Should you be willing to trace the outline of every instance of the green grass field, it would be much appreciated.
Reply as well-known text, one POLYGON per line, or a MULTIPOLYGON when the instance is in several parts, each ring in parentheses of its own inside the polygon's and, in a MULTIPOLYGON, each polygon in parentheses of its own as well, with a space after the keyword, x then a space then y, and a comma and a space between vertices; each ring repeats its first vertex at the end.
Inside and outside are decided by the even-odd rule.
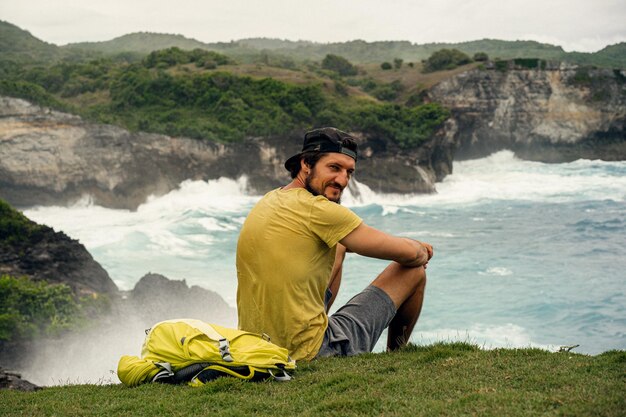
POLYGON ((435 415, 526 416, 549 415, 578 416, 626 416, 626 351, 612 351, 596 356, 562 352, 554 353, 536 349, 510 349, 482 350, 469 344, 453 343, 420 347, 412 346, 396 353, 371 354, 350 358, 330 358, 300 364, 291 383, 270 382, 254 383, 228 378, 221 378, 200 388, 154 384, 131 388, 120 385, 72 385, 46 388, 32 393, 9 391, 0 391, 0 416, 192 416, 196 415, 227 416, 257 415, 262 416, 430 416, 435 415))

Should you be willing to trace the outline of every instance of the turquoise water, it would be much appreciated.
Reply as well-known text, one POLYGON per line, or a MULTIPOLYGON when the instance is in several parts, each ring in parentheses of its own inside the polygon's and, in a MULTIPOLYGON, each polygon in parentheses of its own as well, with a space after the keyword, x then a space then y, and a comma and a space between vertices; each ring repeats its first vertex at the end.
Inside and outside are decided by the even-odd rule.
MULTIPOLYGON (((346 195, 343 201, 369 224, 391 233, 429 242, 435 246, 435 256, 429 266, 426 302, 412 340, 418 344, 440 340, 465 340, 487 347, 523 347, 534 346, 555 350, 562 345, 581 345, 574 351, 593 354, 612 349, 626 349, 626 162, 578 161, 565 164, 545 164, 518 160, 505 150, 484 159, 454 163, 454 174, 437 185, 438 193, 433 195, 378 195, 357 182, 361 196, 346 195)), ((245 195, 245 178, 238 181, 223 179, 209 182, 184 182, 179 189, 159 198, 153 198, 134 212, 107 209, 90 204, 88 198, 73 207, 36 207, 26 211, 26 215, 80 240, 103 266, 121 289, 129 289, 147 272, 161 273, 172 279, 185 279, 189 285, 198 285, 219 292, 231 305, 235 305, 236 278, 234 256, 238 232, 247 213, 259 197, 245 195)), ((343 284, 335 306, 340 305, 370 282, 387 263, 350 254, 346 260, 343 284)))

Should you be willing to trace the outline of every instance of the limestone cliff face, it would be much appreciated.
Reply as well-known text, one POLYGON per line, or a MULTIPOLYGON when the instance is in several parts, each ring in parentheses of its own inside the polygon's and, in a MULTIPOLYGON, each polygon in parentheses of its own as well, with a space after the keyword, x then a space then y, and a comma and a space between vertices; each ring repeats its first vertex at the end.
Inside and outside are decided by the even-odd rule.
POLYGON ((510 69, 504 72, 492 70, 475 70, 461 74, 438 84, 429 93, 430 100, 439 102, 453 111, 444 134, 458 145, 454 158, 461 159, 482 157, 501 149, 512 149, 520 158, 549 162, 563 162, 583 158, 591 159, 620 160, 626 159, 626 85, 623 72, 616 72, 609 70, 585 70, 564 67, 550 70, 530 70, 510 69))
MULTIPOLYGON (((0 197, 17 207, 69 203, 89 194, 97 204, 109 207, 134 209, 150 195, 161 195, 175 188, 185 179, 207 180, 222 177, 237 178, 246 174, 251 192, 263 193, 289 181, 289 175, 282 165, 288 157, 299 151, 302 143, 302 131, 286 137, 250 138, 241 143, 229 145, 146 133, 132 133, 118 127, 85 122, 79 117, 42 108, 19 99, 0 97, 0 197)), ((356 133, 360 138, 361 154, 357 179, 378 191, 395 192, 434 192, 434 180, 443 178, 451 169, 453 144, 442 135, 436 137, 414 152, 400 152, 385 142, 356 133)))
MULTIPOLYGON (((482 157, 502 149, 512 149, 520 158, 551 162, 561 162, 581 159, 626 160, 626 83, 623 71, 559 68, 547 70, 473 70, 444 81, 431 89, 426 97, 451 109, 453 115, 432 138, 417 149, 407 151, 399 149, 390 141, 360 132, 351 132, 359 138, 360 154, 356 179, 377 191, 402 193, 434 192, 436 183, 452 172, 452 160, 482 157)), ((249 138, 239 144, 225 144, 146 133, 132 133, 118 127, 89 123, 76 116, 47 110, 18 99, 0 97, 0 196, 15 206, 23 207, 41 204, 66 204, 89 194, 97 204, 109 207, 134 209, 150 195, 161 195, 175 188, 185 179, 206 180, 222 177, 237 178, 246 174, 250 192, 262 193, 288 182, 289 176, 282 166, 284 160, 300 150, 303 131, 280 137, 249 138)))
POLYGON ((15 206, 61 204, 75 200, 84 195, 90 195, 103 206, 134 208, 152 194, 162 194, 174 188, 184 179, 207 177, 212 168, 222 170, 226 176, 238 173, 227 163, 232 157, 232 150, 220 145, 150 134, 132 134, 118 127, 86 123, 77 116, 52 111, 32 105, 25 101, 11 98, 0 98, 0 196, 15 206))

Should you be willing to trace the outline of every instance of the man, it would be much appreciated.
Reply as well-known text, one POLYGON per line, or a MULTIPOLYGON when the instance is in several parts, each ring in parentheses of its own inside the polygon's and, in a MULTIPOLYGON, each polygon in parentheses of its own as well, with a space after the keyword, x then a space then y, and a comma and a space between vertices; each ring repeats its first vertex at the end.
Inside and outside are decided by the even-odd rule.
POLYGON ((238 291, 237 296, 239 327, 245 330, 269 335, 273 342, 288 349, 292 358, 309 360, 318 356, 351 355, 371 351, 385 328, 389 328, 386 348, 394 350, 406 344, 421 311, 426 280, 425 268, 433 253, 432 245, 411 239, 392 236, 366 225, 355 213, 339 204, 341 195, 354 172, 357 158, 357 144, 350 135, 334 128, 321 128, 306 133, 302 151, 287 160, 284 165, 291 173, 292 183, 267 193, 250 212, 241 230, 237 250, 238 291), (338 292, 346 250, 360 255, 393 261, 369 286, 329 318, 326 313, 338 292))

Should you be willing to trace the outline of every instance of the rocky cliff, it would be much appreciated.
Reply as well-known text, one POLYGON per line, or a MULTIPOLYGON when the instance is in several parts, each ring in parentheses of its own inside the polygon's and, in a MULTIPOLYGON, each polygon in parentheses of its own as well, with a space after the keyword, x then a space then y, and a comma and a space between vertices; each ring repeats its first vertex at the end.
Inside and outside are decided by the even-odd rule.
POLYGON ((15 277, 26 276, 33 280, 42 280, 52 283, 66 283, 76 295, 106 294, 116 296, 118 291, 117 287, 104 269, 92 257, 83 245, 61 232, 55 232, 52 228, 34 223, 8 205, 0 199, 0 275, 9 275, 15 277))
MULTIPOLYGON (((42 108, 19 99, 0 97, 0 196, 16 207, 69 203, 89 194, 97 204, 109 207, 134 209, 150 195, 161 195, 173 189, 185 179, 207 180, 222 177, 237 178, 246 174, 251 192, 262 193, 289 181, 289 175, 282 165, 289 156, 299 151, 302 141, 302 131, 287 137, 249 138, 240 144, 225 144, 146 133, 132 133, 118 127, 88 123, 79 117, 42 108)), ((434 182, 448 174, 451 168, 453 144, 441 135, 432 139, 421 148, 411 152, 400 152, 387 142, 356 133, 360 139, 361 154, 357 179, 376 190, 390 192, 434 192, 434 182)))
POLYGON ((548 162, 563 162, 581 159, 626 160, 626 80, 624 71, 562 67, 540 70, 513 68, 501 70, 475 70, 464 73, 442 82, 428 92, 429 99, 441 103, 452 110, 452 117, 448 120, 445 130, 445 136, 456 145, 455 159, 463 159, 483 157, 501 149, 512 149, 520 158, 548 162))
POLYGON ((122 308, 125 316, 131 316, 140 321, 145 328, 149 327, 158 322, 175 318, 188 317, 199 319, 228 326, 236 326, 236 312, 234 308, 229 306, 220 295, 215 292, 196 286, 188 287, 185 280, 172 280, 160 274, 148 273, 139 280, 132 291, 123 294, 122 308))
MULTIPOLYGON (((561 67, 540 70, 510 67, 503 70, 476 69, 443 81, 428 92, 426 99, 439 102, 452 110, 452 116, 431 139, 412 151, 401 150, 390 141, 362 132, 352 132, 359 138, 360 154, 356 179, 378 192, 434 192, 436 183, 452 172, 452 160, 482 157, 502 149, 512 149, 520 158, 550 162, 561 162, 581 159, 626 160, 626 78, 623 71, 561 67)), ((109 207, 134 209, 150 195, 161 195, 175 188, 185 179, 204 180, 247 175, 250 192, 262 193, 289 181, 288 175, 282 166, 284 159, 300 150, 302 131, 283 137, 248 138, 241 143, 227 144, 145 133, 132 133, 118 127, 89 123, 76 116, 48 110, 18 99, 0 97, 0 197, 20 208, 40 204, 66 204, 89 194, 97 204, 109 207)))

